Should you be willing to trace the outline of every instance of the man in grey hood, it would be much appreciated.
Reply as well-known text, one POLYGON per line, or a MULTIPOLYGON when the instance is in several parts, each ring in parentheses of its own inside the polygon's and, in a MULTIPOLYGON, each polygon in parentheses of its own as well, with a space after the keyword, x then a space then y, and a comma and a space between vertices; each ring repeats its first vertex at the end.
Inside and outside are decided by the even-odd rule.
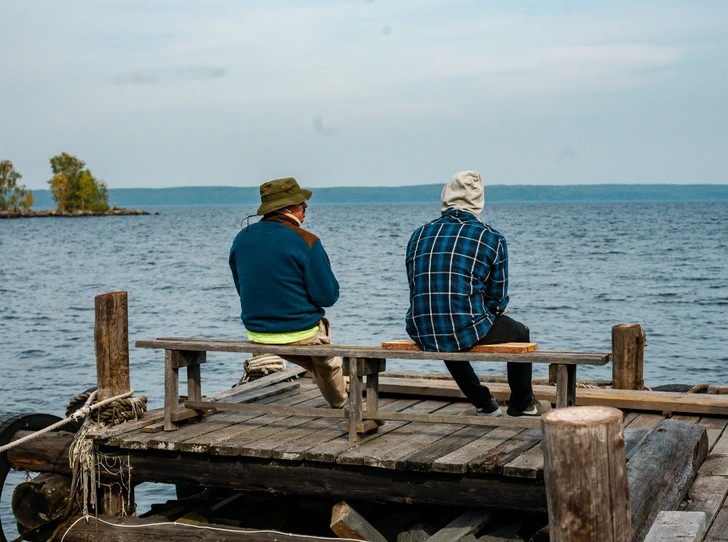
MULTIPOLYGON (((407 246, 406 263, 410 293, 410 306, 406 318, 406 331, 419 347, 425 351, 448 352, 465 351, 477 345, 511 342, 530 342, 529 330, 525 325, 505 315, 508 302, 508 255, 506 241, 502 234, 478 220, 485 203, 482 177, 476 171, 464 171, 453 176, 443 189, 441 197, 441 217, 420 227, 413 234, 407 246)), ((511 396, 506 414, 513 417, 539 416, 551 407, 550 403, 536 399, 531 386, 532 366, 527 363, 508 363, 507 368, 511 396)), ((459 387, 476 408, 479 415, 500 416, 502 411, 487 387, 482 385, 469 362, 445 361, 446 365, 459 387)))

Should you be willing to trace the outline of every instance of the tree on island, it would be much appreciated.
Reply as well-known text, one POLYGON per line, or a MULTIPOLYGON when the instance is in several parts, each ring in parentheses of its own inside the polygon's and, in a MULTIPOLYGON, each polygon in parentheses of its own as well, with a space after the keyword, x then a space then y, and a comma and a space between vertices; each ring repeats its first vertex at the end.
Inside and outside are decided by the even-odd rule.
POLYGON ((26 189, 24 185, 18 185, 17 181, 23 176, 14 170, 12 162, 8 160, 4 160, 0 162, 0 211, 16 211, 25 210, 30 208, 34 202, 32 191, 26 189))
POLYGON ((48 182, 50 186, 53 198, 56 202, 58 211, 63 213, 78 210, 84 210, 103 213, 109 210, 107 185, 102 181, 96 180, 89 170, 85 168, 85 162, 65 152, 50 159, 53 176, 48 182))

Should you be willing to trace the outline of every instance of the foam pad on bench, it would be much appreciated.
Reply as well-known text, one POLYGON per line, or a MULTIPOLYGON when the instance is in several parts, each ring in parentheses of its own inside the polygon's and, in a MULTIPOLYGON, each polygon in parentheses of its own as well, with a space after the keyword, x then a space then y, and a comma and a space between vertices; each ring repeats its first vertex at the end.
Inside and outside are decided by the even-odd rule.
MULTIPOLYGON (((489 345, 477 345, 467 351, 482 353, 509 353, 514 354, 532 352, 538 349, 538 343, 523 343, 511 342, 489 345)), ((413 341, 409 339, 403 339, 384 342, 381 345, 383 349, 394 350, 404 350, 417 351, 419 349, 413 341)))

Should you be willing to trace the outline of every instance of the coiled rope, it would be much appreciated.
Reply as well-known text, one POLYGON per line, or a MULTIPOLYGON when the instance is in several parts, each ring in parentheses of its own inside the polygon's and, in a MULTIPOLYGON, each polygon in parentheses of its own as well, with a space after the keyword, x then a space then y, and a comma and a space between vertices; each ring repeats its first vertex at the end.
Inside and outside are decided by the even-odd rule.
POLYGON ((243 362, 244 372, 240 379, 233 387, 237 387, 244 383, 258 379, 273 373, 281 371, 287 368, 287 362, 282 358, 273 354, 258 354, 243 362))
MULTIPOLYGON (((116 396, 94 404, 90 404, 96 396, 96 392, 91 393, 86 400, 84 406, 69 415, 64 419, 38 431, 0 447, 0 453, 4 452, 40 436, 53 431, 71 422, 86 418, 91 412, 100 410, 101 408, 113 403, 111 416, 104 413, 104 418, 112 419, 127 416, 121 407, 124 401, 132 396, 135 391, 132 390, 126 393, 116 396)), ((144 406, 141 415, 146 409, 146 397, 142 396, 135 401, 142 401, 144 406)), ((132 418, 125 418, 123 421, 132 418)))

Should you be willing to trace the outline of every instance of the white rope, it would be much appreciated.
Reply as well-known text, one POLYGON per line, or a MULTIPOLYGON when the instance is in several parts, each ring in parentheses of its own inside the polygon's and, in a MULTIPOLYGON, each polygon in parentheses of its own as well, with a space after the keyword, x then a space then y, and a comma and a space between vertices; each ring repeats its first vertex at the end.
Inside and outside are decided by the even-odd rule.
POLYGON ((22 438, 0 447, 0 453, 13 448, 42 435, 52 431, 72 421, 76 421, 87 416, 91 412, 111 402, 129 397, 133 395, 134 391, 132 390, 128 392, 102 401, 92 405, 89 404, 95 397, 97 393, 96 390, 90 395, 83 407, 64 419, 36 432, 22 438))
POLYGON ((172 526, 177 527, 192 528, 200 530, 208 530, 233 533, 244 535, 271 534, 288 537, 307 538, 321 540, 330 540, 340 542, 360 542, 360 539, 344 538, 336 538, 289 533, 273 530, 256 530, 244 531, 210 526, 209 524, 201 525, 177 522, 163 522, 134 525, 127 525, 115 524, 94 516, 86 515, 80 517, 70 526, 61 539, 61 542, 64 542, 66 536, 80 521, 94 519, 99 522, 115 528, 135 529, 153 526, 172 526))

